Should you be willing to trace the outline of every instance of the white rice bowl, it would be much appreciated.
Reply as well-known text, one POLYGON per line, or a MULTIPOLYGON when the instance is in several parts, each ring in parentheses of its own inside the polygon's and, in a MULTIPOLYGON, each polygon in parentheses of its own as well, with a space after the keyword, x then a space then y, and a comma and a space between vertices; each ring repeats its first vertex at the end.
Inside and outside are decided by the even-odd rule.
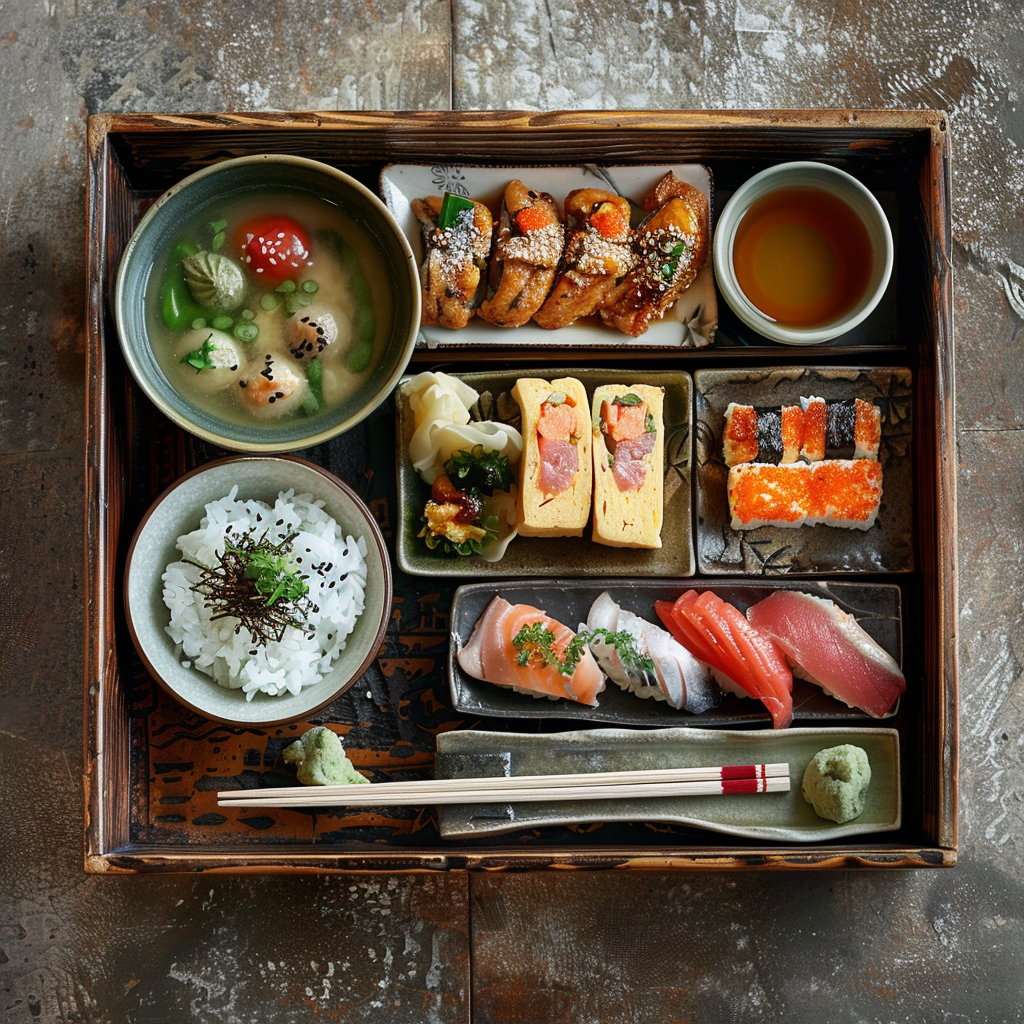
POLYGON ((296 693, 323 680, 343 650, 365 605, 367 579, 366 538, 343 535, 339 525, 310 494, 296 496, 293 489, 280 492, 273 505, 253 499, 239 500, 236 485, 226 497, 207 503, 199 528, 178 538, 176 548, 187 561, 172 561, 163 574, 163 600, 171 615, 166 631, 174 642, 182 665, 200 670, 225 688, 241 689, 250 701, 258 692, 273 696, 296 693), (257 539, 265 533, 267 541, 275 545, 294 531, 290 558, 308 586, 307 632, 289 626, 281 640, 255 644, 251 632, 232 615, 215 620, 203 594, 192 589, 203 571, 191 561, 214 567, 225 548, 225 540, 251 533, 257 539))

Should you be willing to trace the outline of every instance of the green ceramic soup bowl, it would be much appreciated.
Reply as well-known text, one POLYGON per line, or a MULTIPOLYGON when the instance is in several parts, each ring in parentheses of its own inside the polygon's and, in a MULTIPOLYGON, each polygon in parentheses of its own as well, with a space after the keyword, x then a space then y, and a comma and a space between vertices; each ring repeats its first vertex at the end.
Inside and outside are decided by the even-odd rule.
POLYGON ((357 425, 391 393, 410 360, 420 324, 420 284, 415 258, 403 233, 381 200, 354 178, 324 163, 276 153, 231 159, 201 169, 172 187, 145 213, 122 255, 114 293, 114 314, 122 350, 133 377, 150 400, 180 428, 230 450, 254 453, 288 452, 323 442, 357 425), (306 231, 295 247, 294 269, 281 281, 257 277, 262 230, 250 227, 281 214, 306 231), (211 255, 240 285, 203 306, 208 294, 199 290, 211 255), (327 347, 318 352, 316 326, 327 326, 327 347), (297 323, 303 316, 313 320, 312 327, 297 323))

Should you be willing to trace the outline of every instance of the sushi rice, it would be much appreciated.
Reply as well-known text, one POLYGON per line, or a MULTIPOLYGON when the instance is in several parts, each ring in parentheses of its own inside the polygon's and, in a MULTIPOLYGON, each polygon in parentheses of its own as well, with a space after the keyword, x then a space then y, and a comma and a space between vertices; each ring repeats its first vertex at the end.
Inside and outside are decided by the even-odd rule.
POLYGON ((233 615, 213 621, 203 595, 192 590, 202 570, 184 561, 171 562, 163 575, 163 599, 171 614, 166 630, 176 645, 183 666, 196 668, 227 688, 241 688, 249 701, 257 692, 270 695, 295 694, 325 678, 343 648, 365 606, 367 571, 365 538, 343 537, 339 524, 308 494, 295 497, 294 490, 280 492, 272 507, 261 501, 237 499, 237 486, 225 497, 207 504, 199 529, 178 538, 176 545, 183 557, 211 567, 217 563, 229 535, 236 537, 252 532, 276 544, 295 531, 290 557, 307 582, 310 604, 307 633, 290 626, 280 642, 254 643, 251 633, 233 615))

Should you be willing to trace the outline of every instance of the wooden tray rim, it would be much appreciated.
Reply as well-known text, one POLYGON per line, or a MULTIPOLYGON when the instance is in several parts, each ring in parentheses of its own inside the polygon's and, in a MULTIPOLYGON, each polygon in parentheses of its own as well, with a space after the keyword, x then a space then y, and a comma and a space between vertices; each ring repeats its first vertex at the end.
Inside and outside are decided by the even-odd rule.
POLYGON ((97 114, 88 119, 85 484, 84 491, 85 572, 84 701, 85 870, 91 873, 162 871, 368 871, 471 870, 612 867, 666 870, 835 867, 950 866, 956 862, 958 830, 957 793, 959 763, 956 566, 956 531, 936 531, 938 673, 942 676, 936 723, 945 768, 939 779, 938 840, 934 846, 855 845, 803 850, 793 848, 646 850, 521 851, 516 849, 341 852, 292 845, 258 851, 240 846, 174 849, 134 844, 120 847, 113 839, 115 810, 105 789, 110 753, 107 727, 122 709, 104 684, 117 665, 113 639, 103 615, 115 591, 110 551, 117 546, 109 512, 111 424, 107 421, 107 384, 103 321, 106 276, 109 271, 106 230, 109 200, 104 173, 113 135, 179 132, 253 131, 260 128, 283 132, 317 130, 432 132, 440 127, 474 132, 497 127, 507 132, 614 131, 640 127, 648 132, 723 129, 770 132, 784 129, 903 135, 928 132, 931 152, 922 169, 921 192, 932 199, 924 208, 935 266, 935 345, 931 366, 935 376, 936 510, 938 523, 956 523, 956 482, 950 205, 951 173, 948 119, 941 110, 831 110, 477 111, 417 111, 155 114, 97 114))

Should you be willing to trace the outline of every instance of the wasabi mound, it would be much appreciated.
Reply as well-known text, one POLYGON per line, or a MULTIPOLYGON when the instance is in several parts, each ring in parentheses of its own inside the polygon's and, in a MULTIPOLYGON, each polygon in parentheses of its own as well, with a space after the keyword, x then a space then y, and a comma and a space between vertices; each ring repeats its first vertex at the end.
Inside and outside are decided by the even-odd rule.
POLYGON ((804 798, 809 802, 820 817, 840 823, 848 822, 858 817, 864 810, 871 774, 868 756, 862 748, 847 744, 820 750, 807 766, 803 778, 802 787, 804 798))
POLYGON ((315 726, 307 731, 301 738, 284 749, 282 756, 285 762, 298 764, 297 779, 305 785, 331 785, 369 782, 355 768, 345 753, 340 738, 325 726, 315 726))

